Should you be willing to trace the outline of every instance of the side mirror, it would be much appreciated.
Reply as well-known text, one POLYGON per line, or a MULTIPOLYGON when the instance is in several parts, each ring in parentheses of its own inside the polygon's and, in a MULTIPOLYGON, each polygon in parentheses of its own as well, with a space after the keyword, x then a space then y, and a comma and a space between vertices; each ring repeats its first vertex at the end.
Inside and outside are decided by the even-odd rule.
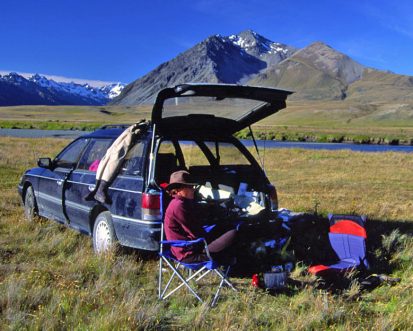
POLYGON ((39 158, 37 163, 39 167, 49 169, 53 168, 52 167, 52 162, 50 158, 39 158))

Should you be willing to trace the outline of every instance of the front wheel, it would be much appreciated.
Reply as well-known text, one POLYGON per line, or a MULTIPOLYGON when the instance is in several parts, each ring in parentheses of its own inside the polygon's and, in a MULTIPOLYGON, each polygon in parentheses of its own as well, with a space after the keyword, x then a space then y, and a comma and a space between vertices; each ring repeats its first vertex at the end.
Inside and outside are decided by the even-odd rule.
POLYGON ((109 252, 114 249, 117 241, 116 235, 114 229, 112 220, 111 213, 106 211, 99 214, 96 219, 94 226, 93 233, 93 246, 95 253, 100 254, 105 254, 109 252))
POLYGON ((37 208, 36 201, 33 188, 32 186, 29 186, 26 191, 25 195, 24 204, 24 208, 25 216, 28 221, 32 222, 37 214, 37 208))

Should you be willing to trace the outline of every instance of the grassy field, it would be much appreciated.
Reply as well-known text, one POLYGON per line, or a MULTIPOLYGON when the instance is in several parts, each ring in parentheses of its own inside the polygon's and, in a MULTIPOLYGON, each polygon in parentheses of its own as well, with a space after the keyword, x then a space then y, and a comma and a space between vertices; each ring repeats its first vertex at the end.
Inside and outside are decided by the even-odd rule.
MULTIPOLYGON (((262 138, 295 141, 375 143, 386 144, 413 144, 413 107, 409 104, 362 104, 339 101, 308 101, 304 102, 294 101, 288 101, 286 109, 259 122, 254 128, 257 137, 262 138)), ((151 119, 151 106, 54 106, 19 106, 17 107, 0 107, 0 128, 70 129, 92 130, 104 124, 125 123, 133 123, 143 119, 151 119)), ((240 132, 239 137, 248 138, 248 132, 240 132)))
MULTIPOLYGON (((93 252, 90 238, 42 218, 30 224, 25 220, 17 193, 17 183, 24 170, 35 165, 38 156, 52 156, 66 144, 66 140, 0 138, 0 189, 2 196, 0 203, 0 329, 82 329, 110 330, 117 329, 186 329, 253 330, 261 329, 298 330, 330 329, 341 330, 407 330, 413 328, 413 161, 410 154, 392 153, 362 153, 343 151, 267 150, 265 163, 268 175, 278 188, 280 205, 296 211, 318 211, 322 220, 328 212, 365 214, 369 217, 368 230, 368 251, 373 272, 384 272, 402 280, 394 286, 384 284, 371 291, 361 291, 357 281, 353 280, 350 286, 343 291, 333 292, 319 289, 313 279, 305 273, 305 266, 309 260, 305 253, 298 254, 302 261, 292 275, 299 283, 283 294, 273 295, 253 288, 248 278, 233 278, 240 291, 236 294, 225 289, 216 309, 211 309, 204 305, 200 305, 184 291, 168 302, 158 302, 156 298, 157 261, 146 254, 128 251, 116 256, 96 257, 93 252)), ((298 241, 312 240, 316 245, 325 234, 318 226, 296 235, 298 241)))
POLYGON ((115 106, 17 106, 13 107, 0 107, 0 128, 24 128, 47 129, 69 129, 92 130, 105 124, 129 123, 133 123, 141 119, 150 119, 151 111, 151 107, 147 106, 138 107, 134 106, 119 107, 115 106))

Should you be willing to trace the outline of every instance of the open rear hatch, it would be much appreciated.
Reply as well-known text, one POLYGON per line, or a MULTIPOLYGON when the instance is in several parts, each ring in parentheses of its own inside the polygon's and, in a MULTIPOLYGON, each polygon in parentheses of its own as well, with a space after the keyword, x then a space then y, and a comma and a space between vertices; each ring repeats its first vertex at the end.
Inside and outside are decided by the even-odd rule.
POLYGON ((156 126, 158 130, 164 133, 169 133, 176 130, 201 134, 221 133, 232 134, 260 120, 273 114, 286 107, 286 99, 292 92, 278 89, 224 84, 184 84, 169 88, 165 88, 159 92, 152 111, 152 121, 156 126))

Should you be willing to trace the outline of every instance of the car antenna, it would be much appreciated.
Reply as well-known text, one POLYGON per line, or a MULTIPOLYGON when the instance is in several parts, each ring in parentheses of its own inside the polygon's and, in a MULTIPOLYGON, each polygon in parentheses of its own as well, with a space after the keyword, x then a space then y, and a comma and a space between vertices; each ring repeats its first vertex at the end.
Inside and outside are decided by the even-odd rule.
POLYGON ((154 155, 154 144, 155 138, 156 124, 154 124, 153 127, 152 138, 150 150, 149 161, 149 168, 148 181, 147 183, 149 186, 151 178, 153 169, 154 155))
MULTIPOLYGON (((248 127, 254 144, 258 157, 264 172, 265 174, 264 159, 262 159, 260 154, 259 151, 256 140, 255 139, 251 126, 249 125, 248 127)), ((265 139, 264 141, 264 158, 265 156, 265 139)))

